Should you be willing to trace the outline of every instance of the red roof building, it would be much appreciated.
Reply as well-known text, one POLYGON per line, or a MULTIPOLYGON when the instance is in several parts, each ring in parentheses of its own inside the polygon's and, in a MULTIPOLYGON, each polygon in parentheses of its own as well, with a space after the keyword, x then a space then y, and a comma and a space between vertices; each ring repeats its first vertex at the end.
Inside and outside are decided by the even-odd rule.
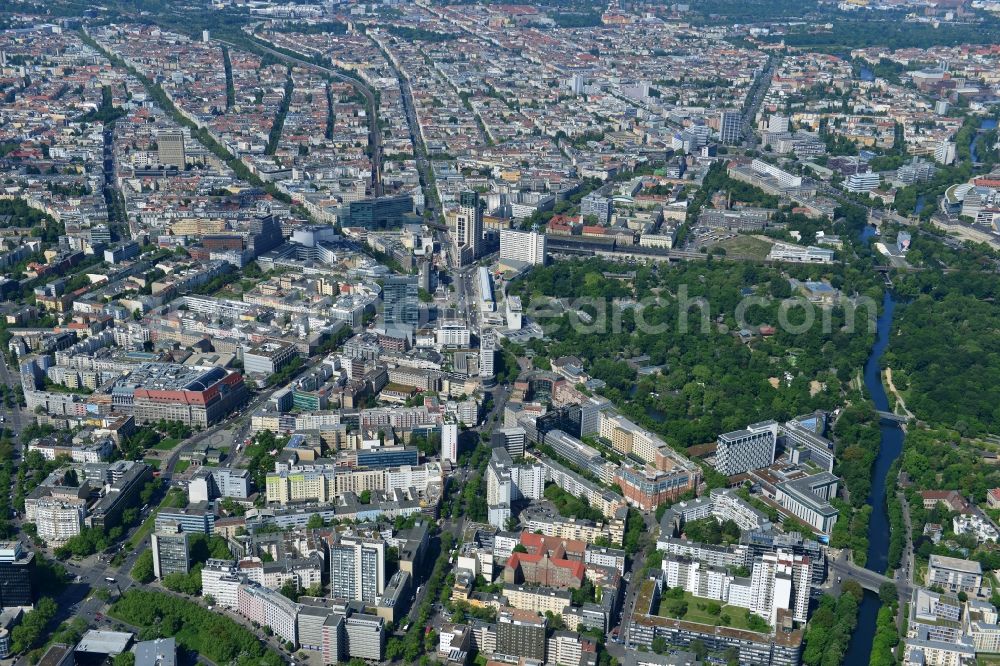
POLYGON ((577 589, 581 586, 586 574, 586 568, 583 562, 586 546, 582 540, 565 540, 554 537, 548 537, 524 531, 521 535, 520 544, 529 552, 514 552, 508 560, 504 573, 505 582, 511 584, 533 583, 549 587, 577 589))

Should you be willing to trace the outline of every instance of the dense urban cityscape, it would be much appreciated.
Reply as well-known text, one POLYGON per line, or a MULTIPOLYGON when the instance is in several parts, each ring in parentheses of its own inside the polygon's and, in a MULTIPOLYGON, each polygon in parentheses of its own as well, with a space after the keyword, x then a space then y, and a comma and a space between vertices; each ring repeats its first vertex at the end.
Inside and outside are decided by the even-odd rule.
POLYGON ((0 505, 0 662, 25 666, 296 666, 416 664, 423 666, 1000 665, 1000 3, 990 0, 700 0, 544 0, 522 5, 480 0, 7 0, 0 4, 0 477, 0 505))

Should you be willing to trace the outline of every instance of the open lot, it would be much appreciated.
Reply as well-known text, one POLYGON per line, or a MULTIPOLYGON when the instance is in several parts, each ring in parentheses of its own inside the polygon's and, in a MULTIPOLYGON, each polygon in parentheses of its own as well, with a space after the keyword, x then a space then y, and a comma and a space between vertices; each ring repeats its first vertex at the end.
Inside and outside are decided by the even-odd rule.
POLYGON ((773 243, 758 236, 744 235, 737 235, 737 236, 725 239, 711 247, 720 247, 725 249, 728 254, 760 259, 765 258, 770 251, 773 243))

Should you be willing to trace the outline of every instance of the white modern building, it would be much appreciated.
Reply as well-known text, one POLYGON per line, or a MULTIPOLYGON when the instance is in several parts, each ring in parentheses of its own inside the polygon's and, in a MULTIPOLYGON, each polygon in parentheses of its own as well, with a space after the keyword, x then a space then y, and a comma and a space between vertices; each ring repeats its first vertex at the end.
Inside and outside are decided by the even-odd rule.
POLYGON ((29 521, 33 520, 36 526, 38 536, 49 545, 60 545, 81 532, 86 514, 85 503, 82 499, 53 497, 41 497, 34 505, 33 516, 28 511, 26 517, 29 521))
POLYGON ((773 165, 758 158, 753 160, 751 164, 751 169, 756 173, 771 177, 775 179, 781 187, 788 188, 796 188, 802 186, 802 178, 781 169, 773 165))
POLYGON ((506 319, 508 329, 515 331, 520 330, 523 326, 523 308, 521 300, 519 296, 510 295, 506 297, 505 303, 506 319))
POLYGON ((441 458, 442 462, 446 461, 454 463, 458 462, 458 423, 444 421, 441 426, 441 458))
POLYGON ((435 341, 438 346, 467 348, 470 344, 471 337, 471 333, 467 325, 463 322, 459 320, 443 320, 435 331, 435 341))
POLYGON ((239 586, 237 590, 237 608, 239 613, 248 619, 262 626, 270 628, 280 639, 298 646, 297 625, 297 604, 278 592, 266 588, 245 584, 239 586))
POLYGON ((500 529, 506 529, 506 523, 511 515, 511 502, 523 498, 539 500, 543 497, 546 474, 545 468, 538 464, 522 465, 514 465, 511 455, 503 448, 494 448, 486 471, 487 501, 490 524, 500 529))
POLYGON ((772 627, 776 626, 777 614, 780 609, 792 610, 793 619, 799 622, 807 622, 812 572, 810 558, 781 550, 774 553, 768 553, 755 559, 751 576, 751 597, 750 610, 768 621, 772 627))
POLYGON ((330 569, 330 595, 335 598, 364 601, 373 605, 383 593, 385 586, 385 542, 379 538, 341 535, 329 547, 330 569))
POLYGON ((929 558, 927 573, 927 586, 939 586, 947 592, 964 592, 970 595, 978 594, 978 591, 982 584, 982 567, 978 561, 966 560, 933 554, 929 558))
POLYGON ((500 231, 500 262, 517 262, 529 265, 544 265, 546 258, 546 234, 533 231, 524 231, 504 229, 500 231))
POLYGON ((857 193, 863 193, 870 192, 878 188, 880 184, 880 177, 878 173, 869 171, 867 172, 849 174, 845 182, 845 188, 848 192, 857 193))
POLYGON ((480 334, 479 367, 479 373, 481 378, 485 381, 490 381, 494 379, 496 370, 496 360, 498 343, 496 334, 493 329, 483 329, 480 334))
POLYGON ((234 560, 210 559, 205 564, 201 572, 202 590, 203 597, 212 597, 217 605, 235 610, 238 606, 238 589, 245 579, 238 575, 234 560))

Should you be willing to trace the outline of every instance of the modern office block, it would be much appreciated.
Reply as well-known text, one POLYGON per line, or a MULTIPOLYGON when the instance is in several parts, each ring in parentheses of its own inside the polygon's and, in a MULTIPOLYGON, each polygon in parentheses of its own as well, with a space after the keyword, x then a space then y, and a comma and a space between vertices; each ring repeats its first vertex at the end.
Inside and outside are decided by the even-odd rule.
POLYGON ((524 428, 518 427, 500 429, 492 434, 492 440, 494 448, 498 446, 504 448, 512 458, 518 458, 524 455, 526 440, 526 432, 524 428))
POLYGON ((456 217, 455 237, 454 241, 461 265, 469 264, 481 255, 483 240, 483 218, 479 195, 476 191, 465 191, 460 194, 458 211, 456 217))
POLYGON ((749 425, 746 429, 723 434, 718 437, 715 466, 717 471, 725 475, 730 476, 769 466, 774 462, 778 423, 771 421, 749 425))
POLYGON ((596 190, 584 196, 581 200, 581 214, 585 219, 591 216, 595 217, 599 225, 606 225, 610 222, 612 213, 614 209, 611 199, 603 195, 600 190, 596 190))
POLYGON ((818 531, 828 534, 832 532, 839 513, 828 501, 836 496, 839 478, 827 471, 813 475, 783 482, 776 485, 775 499, 787 511, 818 531))
POLYGON ((189 570, 189 535, 181 530, 175 523, 172 528, 168 527, 161 531, 154 532, 151 536, 151 546, 153 558, 154 575, 161 580, 166 576, 173 573, 187 574, 189 570))
POLYGON ((0 609, 18 606, 30 606, 33 602, 33 582, 35 570, 34 552, 25 550, 19 541, 0 542, 0 609))
POLYGON ((720 142, 726 145, 736 145, 740 143, 742 138, 742 130, 743 118, 741 113, 733 111, 724 111, 720 113, 719 126, 720 142))
POLYGON ((939 586, 947 592, 957 593, 964 592, 970 595, 978 594, 978 591, 982 584, 982 565, 977 561, 967 560, 937 555, 930 555, 927 573, 927 586, 939 586))
POLYGON ((385 279, 383 286, 383 322, 386 329, 401 327, 414 327, 419 321, 419 291, 417 278, 410 276, 394 276, 385 279))
POLYGON ((244 371, 249 374, 258 374, 269 375, 279 372, 288 365, 299 355, 294 345, 283 342, 268 341, 251 346, 245 346, 243 350, 244 371))
POLYGON ((214 532, 215 512, 211 505, 207 502, 201 502, 182 508, 175 508, 163 509, 157 513, 155 520, 155 530, 160 531, 170 530, 173 524, 178 525, 183 532, 192 533, 202 533, 210 536, 214 532))
POLYGON ((382 229, 402 225, 413 212, 413 198, 409 195, 398 195, 400 196, 383 197, 353 201, 349 205, 349 222, 351 227, 362 227, 368 229, 382 229))
POLYGON ((183 170, 186 162, 186 157, 184 135, 181 130, 167 130, 158 132, 156 139, 158 148, 158 157, 160 164, 164 166, 175 167, 183 170))
POLYGON ((845 182, 845 187, 849 192, 856 193, 864 193, 869 192, 878 188, 881 182, 879 174, 876 172, 866 171, 868 172, 849 174, 845 182))
POLYGON ((382 661, 384 657, 385 635, 385 620, 375 615, 356 613, 347 617, 344 622, 344 629, 348 655, 352 658, 358 658, 378 662, 382 661))

